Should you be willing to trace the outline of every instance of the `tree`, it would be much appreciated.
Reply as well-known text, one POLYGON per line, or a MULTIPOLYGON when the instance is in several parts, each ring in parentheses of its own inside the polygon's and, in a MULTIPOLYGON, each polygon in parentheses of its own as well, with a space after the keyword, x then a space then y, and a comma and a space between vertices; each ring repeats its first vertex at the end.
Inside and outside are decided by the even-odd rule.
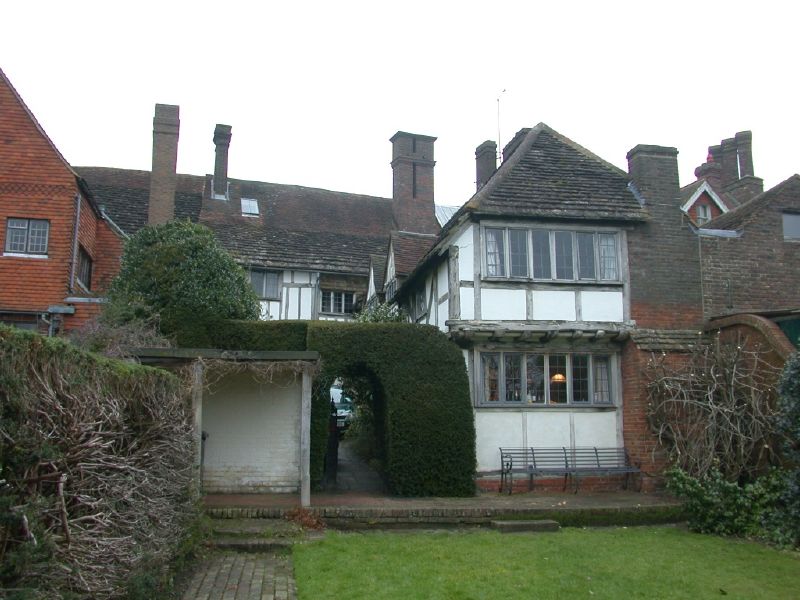
POLYGON ((371 322, 377 322, 381 323, 392 322, 408 322, 407 315, 404 310, 393 304, 384 303, 382 304, 374 304, 370 305, 355 315, 355 320, 362 323, 371 322))
POLYGON ((112 283, 104 316, 109 323, 121 323, 159 318, 162 334, 173 334, 188 324, 218 319, 257 319, 259 312, 258 300, 244 271, 218 243, 211 230, 204 226, 186 221, 175 221, 165 224, 145 227, 129 239, 125 246, 120 272, 112 283))

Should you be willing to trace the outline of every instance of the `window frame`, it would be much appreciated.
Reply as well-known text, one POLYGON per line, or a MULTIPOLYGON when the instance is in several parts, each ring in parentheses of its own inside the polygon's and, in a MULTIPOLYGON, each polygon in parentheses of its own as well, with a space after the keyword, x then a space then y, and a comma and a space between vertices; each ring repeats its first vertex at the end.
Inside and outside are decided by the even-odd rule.
POLYGON ((788 212, 782 212, 782 228, 783 240, 786 242, 800 242, 800 213, 788 212), (787 220, 789 226, 797 228, 797 233, 794 235, 787 235, 787 220))
POLYGON ((87 291, 91 291, 93 266, 93 260, 91 256, 82 245, 79 244, 78 251, 78 261, 75 276, 78 283, 87 291))
POLYGON ((696 225, 703 225, 711 220, 711 207, 707 204, 702 203, 698 203, 695 208, 696 220, 696 225))
POLYGON ((247 217, 256 217, 260 216, 260 208, 257 199, 251 198, 246 198, 242 197, 240 200, 241 212, 242 216, 247 217))
POLYGON ((525 350, 503 350, 479 351, 478 366, 479 370, 477 408, 552 408, 556 407, 577 408, 611 408, 617 406, 615 378, 613 373, 616 366, 613 352, 526 351, 525 350), (541 360, 542 375, 539 385, 544 394, 530 394, 529 387, 531 383, 529 376, 532 361, 541 360), (585 378, 585 390, 586 400, 575 401, 575 383, 576 371, 582 367, 585 378), (517 359, 519 374, 513 373, 514 386, 512 395, 516 394, 521 400, 507 400, 509 378, 508 367, 509 360, 517 359), (565 378, 563 395, 565 399, 562 403, 555 400, 554 385, 560 385, 559 380, 553 381, 553 372, 562 370, 565 378), (491 385, 486 376, 488 360, 494 360, 496 365, 495 384, 491 385), (489 393, 497 400, 486 399, 489 393), (574 358, 580 356, 580 362, 574 358))
POLYGON ((483 279, 495 281, 526 281, 556 283, 580 283, 618 284, 623 283, 621 260, 621 231, 596 228, 530 227, 522 227, 510 225, 483 225, 482 246, 483 279), (525 267, 526 275, 512 275, 511 243, 512 232, 525 231, 525 267), (592 263, 593 277, 581 276, 581 240, 586 240, 590 234, 592 241, 592 263), (609 264, 604 261, 602 248, 609 249, 608 245, 603 245, 602 241, 610 238, 614 240, 614 277, 603 276, 609 271, 609 264), (500 232, 500 255, 497 261, 490 260, 488 231, 493 236, 500 232), (541 232, 546 232, 548 256, 546 262, 538 261, 538 256, 534 256, 534 250, 544 242, 541 232), (571 254, 566 262, 559 260, 565 257, 564 239, 569 239, 571 254), (495 263, 498 274, 490 274, 490 268, 495 271, 495 263))
POLYGON ((355 292, 339 290, 323 289, 320 292, 320 313, 330 315, 351 315, 355 313, 355 306, 356 296, 355 292), (326 295, 330 295, 329 310, 325 310, 325 299, 326 295), (336 295, 341 295, 340 302, 341 310, 336 310, 337 302, 336 295), (349 295, 351 299, 349 312, 347 309, 346 295, 349 295))
POLYGON ((248 271, 248 276, 251 286, 258 297, 260 301, 280 301, 281 295, 281 278, 282 272, 254 267, 251 267, 248 271), (253 281, 253 273, 259 273, 264 275, 263 285, 261 291, 257 290, 253 281), (267 295, 268 289, 268 280, 270 275, 274 275, 276 283, 276 292, 274 296, 267 295))
POLYGON ((14 217, 8 216, 6 220, 4 251, 5 255, 21 256, 47 257, 49 250, 49 241, 50 221, 46 219, 36 219, 24 217, 14 217), (32 240, 31 233, 31 224, 45 224, 44 235, 44 251, 31 250, 31 244, 32 240), (12 227, 12 221, 25 221, 24 234, 24 249, 20 250, 11 248, 12 238, 10 234, 12 229, 19 231, 24 229, 21 227, 12 227))

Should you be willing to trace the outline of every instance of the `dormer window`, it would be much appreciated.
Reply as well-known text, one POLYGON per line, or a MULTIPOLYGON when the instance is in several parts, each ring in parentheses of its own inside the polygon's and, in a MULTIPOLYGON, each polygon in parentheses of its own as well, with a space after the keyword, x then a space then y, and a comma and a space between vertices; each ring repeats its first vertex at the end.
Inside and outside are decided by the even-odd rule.
POLYGON ((243 216, 250 216, 252 217, 259 216, 259 209, 257 199, 243 198, 241 200, 241 208, 243 216))
POLYGON ((696 207, 696 221, 698 225, 703 225, 711 220, 711 215, 710 206, 705 204, 698 204, 696 207))

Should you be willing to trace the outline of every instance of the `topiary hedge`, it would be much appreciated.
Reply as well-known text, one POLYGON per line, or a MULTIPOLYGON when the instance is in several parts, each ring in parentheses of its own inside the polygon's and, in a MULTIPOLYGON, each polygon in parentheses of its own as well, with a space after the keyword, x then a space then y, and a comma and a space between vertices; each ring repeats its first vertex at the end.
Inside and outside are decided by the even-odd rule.
POLYGON ((282 320, 278 321, 249 321, 220 320, 214 321, 197 322, 190 327, 185 327, 177 333, 176 341, 180 347, 211 348, 234 350, 269 351, 303 351, 307 349, 307 321, 282 320))

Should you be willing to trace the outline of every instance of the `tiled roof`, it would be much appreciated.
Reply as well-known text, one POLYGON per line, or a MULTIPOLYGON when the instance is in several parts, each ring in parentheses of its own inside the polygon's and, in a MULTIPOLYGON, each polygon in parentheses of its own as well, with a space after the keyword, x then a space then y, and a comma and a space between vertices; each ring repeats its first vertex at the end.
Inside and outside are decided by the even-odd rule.
MULTIPOLYGON (((210 199, 205 191, 210 189, 210 176, 178 175, 176 194, 176 217, 201 222, 212 229, 222 245, 241 262, 254 265, 347 273, 366 276, 369 268, 369 255, 385 251, 387 238, 394 225, 390 199, 287 185, 230 179, 230 201, 210 199), (256 199, 259 207, 259 217, 242 216, 240 201, 241 197, 256 199)), ((90 167, 78 169, 114 222, 127 233, 133 233, 146 223, 149 192, 149 172, 90 167)))
POLYGON ((647 351, 668 352, 690 352, 699 344, 707 343, 707 338, 701 331, 693 330, 666 330, 636 329, 631 332, 631 340, 642 350, 647 351))
POLYGON ((453 206, 435 205, 435 215, 438 223, 440 227, 444 227, 446 224, 458 210, 459 207, 453 206))
POLYGON ((385 254, 373 254, 369 257, 373 266, 373 276, 375 288, 380 293, 383 289, 384 285, 387 257, 385 254))
POLYGON ((523 217, 563 218, 593 220, 638 221, 646 219, 646 214, 629 187, 630 178, 625 172, 606 162, 541 122, 533 129, 521 131, 518 135, 521 139, 518 146, 482 189, 465 205, 465 209, 482 214, 523 217))
POLYGON ((796 186, 800 198, 800 175, 795 174, 776 186, 734 209, 720 216, 705 224, 703 228, 713 229, 737 230, 744 226, 747 222, 756 217, 761 209, 765 207, 781 192, 788 186, 796 186))
POLYGON ((404 277, 411 273, 434 244, 438 236, 394 231, 391 235, 391 242, 394 256, 395 274, 397 276, 404 277))

